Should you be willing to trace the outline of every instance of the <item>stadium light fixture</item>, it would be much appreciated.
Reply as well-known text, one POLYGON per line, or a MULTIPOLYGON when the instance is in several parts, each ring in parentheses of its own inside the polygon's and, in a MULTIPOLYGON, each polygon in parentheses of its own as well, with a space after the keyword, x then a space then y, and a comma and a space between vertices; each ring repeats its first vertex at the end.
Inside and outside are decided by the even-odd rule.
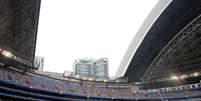
POLYGON ((200 73, 197 72, 193 73, 193 76, 197 77, 199 74, 200 73))
POLYGON ((89 77, 89 81, 92 81, 94 79, 90 78, 89 77))
POLYGON ((183 79, 187 78, 187 75, 184 75, 180 76, 180 79, 183 79))
POLYGON ((171 79, 173 80, 177 80, 180 79, 176 76, 172 76, 171 79))
POLYGON ((76 78, 79 78, 81 76, 77 75, 76 74, 76 78))
POLYGON ((88 78, 84 77, 83 76, 83 80, 86 80, 88 78))
POLYGON ((9 58, 13 56, 12 53, 11 53, 7 51, 3 50, 2 54, 7 57, 9 57, 9 58))

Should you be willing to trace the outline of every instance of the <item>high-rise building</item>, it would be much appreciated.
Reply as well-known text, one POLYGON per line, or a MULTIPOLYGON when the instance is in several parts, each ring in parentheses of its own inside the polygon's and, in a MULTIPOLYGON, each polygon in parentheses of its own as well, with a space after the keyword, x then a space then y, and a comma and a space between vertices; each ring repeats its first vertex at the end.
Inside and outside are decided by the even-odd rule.
POLYGON ((38 68, 39 71, 43 71, 44 61, 44 57, 36 56, 34 61, 34 65, 37 69, 38 68))
POLYGON ((87 79, 92 78, 90 79, 94 78, 94 65, 93 67, 94 64, 92 59, 87 59, 89 58, 85 59, 81 59, 75 60, 74 65, 74 76, 78 78, 87 79))
POLYGON ((108 59, 106 58, 102 58, 97 60, 94 62, 94 70, 95 78, 97 81, 101 81, 108 80, 109 79, 108 72, 108 59))
POLYGON ((83 79, 93 80, 102 81, 107 81, 109 79, 108 72, 108 60, 107 58, 103 58, 95 60, 96 59, 92 59, 84 58, 86 59, 81 59, 75 60, 74 65, 74 77, 80 78, 83 79))

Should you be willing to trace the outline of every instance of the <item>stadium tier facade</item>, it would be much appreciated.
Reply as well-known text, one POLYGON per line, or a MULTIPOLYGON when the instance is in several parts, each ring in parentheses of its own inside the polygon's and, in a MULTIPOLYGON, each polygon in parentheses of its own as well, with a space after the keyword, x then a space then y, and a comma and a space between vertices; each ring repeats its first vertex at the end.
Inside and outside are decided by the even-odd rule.
POLYGON ((36 39, 40 5, 40 0, 0 0, 0 40, 0 58, 0 100, 4 101, 11 100, 18 101, 22 100, 39 101, 113 101, 140 101, 170 101, 168 100, 179 101, 194 100, 201 101, 201 85, 200 81, 201 73, 200 61, 201 31, 201 0, 161 0, 158 2, 142 25, 131 43, 123 59, 116 76, 119 77, 114 81, 101 82, 90 80, 84 80, 68 76, 60 77, 59 78, 45 73, 30 71, 25 72, 22 68, 29 68, 32 64, 34 59, 36 39), (126 82, 116 82, 116 81, 127 78, 126 82), (20 64, 29 64, 20 68, 20 64))
POLYGON ((40 6, 40 0, 0 0, 0 44, 0 48, 6 51, 6 53, 12 54, 14 56, 18 57, 18 60, 21 59, 21 61, 25 62, 30 65, 33 65, 35 53, 36 41, 37 34, 38 22, 40 6))

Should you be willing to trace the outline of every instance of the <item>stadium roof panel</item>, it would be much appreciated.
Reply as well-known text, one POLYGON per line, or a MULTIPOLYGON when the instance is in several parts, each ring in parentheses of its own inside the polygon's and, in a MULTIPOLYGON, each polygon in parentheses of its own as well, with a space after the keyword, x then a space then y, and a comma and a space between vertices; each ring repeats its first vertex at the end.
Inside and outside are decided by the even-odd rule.
POLYGON ((160 15, 172 1, 173 0, 167 0, 163 1, 159 1, 150 13, 143 23, 135 36, 132 41, 129 47, 128 48, 126 53, 122 60, 120 65, 116 73, 116 76, 114 77, 120 77, 124 76, 125 73, 132 59, 132 58, 140 45, 144 38, 154 22, 155 22, 160 15))
MULTIPOLYGON (((126 57, 133 56, 130 58, 132 58, 128 65, 122 65, 123 67, 120 66, 119 70, 125 69, 127 71, 125 72, 120 72, 119 75, 128 77, 129 81, 129 82, 136 81, 140 81, 141 78, 147 69, 154 59, 160 52, 176 34, 201 13, 201 1, 199 0, 173 0, 168 6, 160 15, 147 32, 145 30, 144 32, 146 35, 138 47, 134 50, 131 51, 134 52, 134 55, 129 55, 126 57)), ((130 48, 137 47, 133 43, 135 42, 132 42, 130 48)), ((167 0, 163 1, 162 0, 158 2, 167 2, 168 4, 167 0)), ((123 58, 125 59, 121 62, 123 63, 127 59, 123 58)), ((142 24, 141 28, 145 27, 142 24)))

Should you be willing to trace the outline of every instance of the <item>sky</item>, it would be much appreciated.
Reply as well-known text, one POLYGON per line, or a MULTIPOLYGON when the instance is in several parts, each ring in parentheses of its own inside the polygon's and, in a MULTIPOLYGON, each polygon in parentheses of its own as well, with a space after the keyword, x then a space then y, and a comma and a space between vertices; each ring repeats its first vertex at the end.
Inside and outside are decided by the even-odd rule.
POLYGON ((115 76, 115 74, 128 47, 138 30, 141 25, 158 1, 159 0, 42 0, 41 3, 40 15, 39 22, 37 39, 36 52, 36 56, 41 56, 45 58, 44 64, 44 71, 57 72, 62 73, 65 71, 73 71, 73 64, 74 60, 81 58, 92 58, 96 59, 101 58, 108 58, 109 62, 109 76, 111 77, 115 76))

